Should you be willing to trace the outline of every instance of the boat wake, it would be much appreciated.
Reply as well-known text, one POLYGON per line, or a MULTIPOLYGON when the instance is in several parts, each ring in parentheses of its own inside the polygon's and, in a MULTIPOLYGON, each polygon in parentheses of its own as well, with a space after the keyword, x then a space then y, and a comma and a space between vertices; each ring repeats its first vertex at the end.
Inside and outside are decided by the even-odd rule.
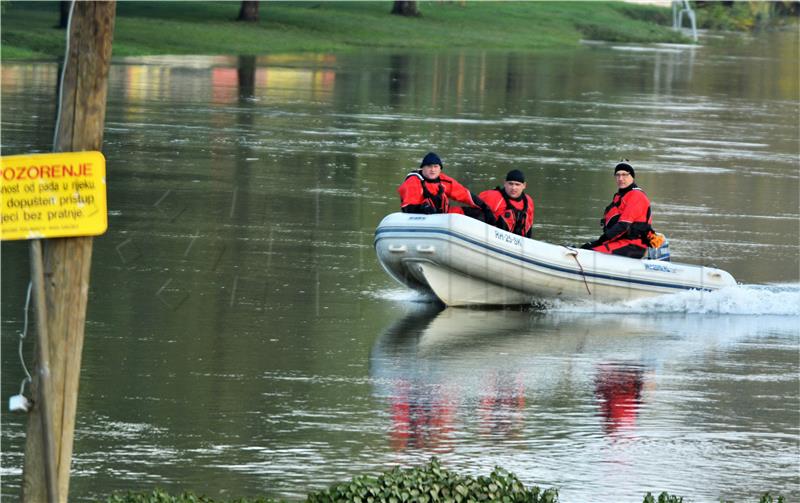
POLYGON ((419 291, 403 288, 395 288, 393 289, 386 289, 375 291, 363 291, 362 294, 377 299, 388 300, 396 302, 422 304, 426 305, 431 304, 439 304, 439 302, 433 294, 424 293, 419 291))
MULTIPOLYGON (((551 301, 537 302, 532 308, 550 313, 635 314, 708 314, 800 316, 800 282, 795 284, 741 285, 723 288, 712 292, 694 290, 648 298, 617 302, 581 301, 551 301)), ((368 291, 362 292, 370 297, 402 303, 412 310, 416 306, 423 307, 439 303, 434 295, 402 288, 381 290, 376 292, 368 291)))
POLYGON ((759 315, 800 316, 800 284, 776 284, 772 285, 740 285, 723 288, 712 292, 696 291, 689 291, 655 297, 610 303, 590 302, 566 302, 556 301, 548 305, 546 309, 550 312, 577 313, 618 313, 641 314, 664 313, 709 314, 759 315))

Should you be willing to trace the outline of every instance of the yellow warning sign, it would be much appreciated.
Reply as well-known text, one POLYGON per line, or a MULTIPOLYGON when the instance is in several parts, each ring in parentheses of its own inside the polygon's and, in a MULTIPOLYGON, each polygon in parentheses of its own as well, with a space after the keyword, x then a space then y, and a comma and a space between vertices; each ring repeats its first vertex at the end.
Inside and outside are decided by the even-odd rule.
POLYGON ((0 240, 11 240, 99 235, 107 230, 107 208, 105 166, 105 159, 101 152, 88 151, 8 156, 1 157, 0 184, 0 240))

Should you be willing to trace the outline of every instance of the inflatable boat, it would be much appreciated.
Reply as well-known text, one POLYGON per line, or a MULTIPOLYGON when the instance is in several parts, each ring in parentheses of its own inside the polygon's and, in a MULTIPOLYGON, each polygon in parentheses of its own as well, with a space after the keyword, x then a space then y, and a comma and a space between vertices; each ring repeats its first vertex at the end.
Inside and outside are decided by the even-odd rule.
POLYGON ((402 284, 419 291, 431 293, 448 306, 537 304, 558 299, 608 302, 654 296, 689 290, 710 291, 737 284, 728 272, 715 268, 655 260, 627 258, 524 238, 460 214, 441 214, 429 215, 394 213, 385 217, 376 229, 374 244, 379 262, 389 275, 402 284))

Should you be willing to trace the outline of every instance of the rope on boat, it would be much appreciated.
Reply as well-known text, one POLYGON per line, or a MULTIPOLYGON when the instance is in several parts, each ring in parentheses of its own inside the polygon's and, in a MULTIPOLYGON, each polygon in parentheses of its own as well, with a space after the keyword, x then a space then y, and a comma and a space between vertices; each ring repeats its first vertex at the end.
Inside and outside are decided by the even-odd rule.
POLYGON ((562 245, 570 251, 568 254, 575 260, 579 267, 582 277, 585 286, 588 294, 591 295, 591 291, 590 291, 584 270, 582 266, 577 257, 577 250, 569 246, 562 245))

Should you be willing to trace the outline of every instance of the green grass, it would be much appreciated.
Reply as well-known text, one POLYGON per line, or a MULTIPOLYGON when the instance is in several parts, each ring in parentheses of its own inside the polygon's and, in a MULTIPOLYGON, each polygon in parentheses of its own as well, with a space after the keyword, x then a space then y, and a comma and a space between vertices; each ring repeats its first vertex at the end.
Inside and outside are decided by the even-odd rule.
MULTIPOLYGON (((466 2, 419 2, 421 18, 409 18, 390 15, 391 2, 261 2, 259 23, 235 22, 240 2, 126 2, 118 2, 113 49, 113 56, 172 54, 232 55, 346 51, 373 48, 414 50, 473 49, 524 51, 573 47, 583 38, 635 42, 678 42, 687 40, 659 22, 670 19, 668 9, 611 2, 466 2)), ((57 2, 5 1, 2 16, 2 59, 61 58, 64 45, 64 31, 56 28, 59 14, 57 2)))

